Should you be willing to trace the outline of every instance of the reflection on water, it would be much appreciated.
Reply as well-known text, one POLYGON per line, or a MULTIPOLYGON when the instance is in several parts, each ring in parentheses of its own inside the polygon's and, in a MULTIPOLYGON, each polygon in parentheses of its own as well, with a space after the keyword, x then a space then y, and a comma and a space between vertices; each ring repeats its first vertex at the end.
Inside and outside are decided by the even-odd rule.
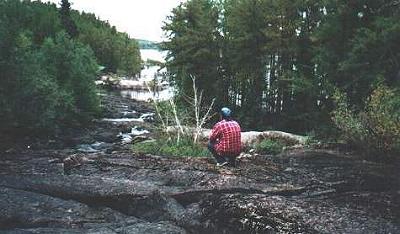
POLYGON ((145 61, 149 59, 152 60, 162 62, 164 63, 165 62, 165 58, 167 54, 167 52, 166 51, 162 51, 153 49, 141 49, 140 51, 142 60, 145 61))

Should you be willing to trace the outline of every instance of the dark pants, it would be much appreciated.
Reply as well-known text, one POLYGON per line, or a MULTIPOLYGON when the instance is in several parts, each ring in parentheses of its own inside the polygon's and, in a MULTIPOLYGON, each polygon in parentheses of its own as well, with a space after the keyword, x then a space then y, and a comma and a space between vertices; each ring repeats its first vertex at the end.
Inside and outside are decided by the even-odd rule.
POLYGON ((208 142, 208 148, 210 152, 211 152, 218 163, 221 163, 228 162, 230 166, 236 166, 236 157, 233 155, 225 155, 223 156, 218 154, 215 149, 215 143, 208 142))

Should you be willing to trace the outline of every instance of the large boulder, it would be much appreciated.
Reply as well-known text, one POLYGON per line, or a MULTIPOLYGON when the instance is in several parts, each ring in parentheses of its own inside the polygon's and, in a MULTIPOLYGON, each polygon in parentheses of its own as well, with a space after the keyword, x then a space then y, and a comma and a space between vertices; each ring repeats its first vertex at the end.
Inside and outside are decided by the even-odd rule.
POLYGON ((285 143, 287 145, 303 145, 306 143, 307 137, 293 134, 280 131, 265 131, 261 132, 252 131, 248 132, 242 132, 242 135, 241 140, 243 145, 246 146, 251 146, 257 144, 263 140, 265 139, 278 140, 285 143))

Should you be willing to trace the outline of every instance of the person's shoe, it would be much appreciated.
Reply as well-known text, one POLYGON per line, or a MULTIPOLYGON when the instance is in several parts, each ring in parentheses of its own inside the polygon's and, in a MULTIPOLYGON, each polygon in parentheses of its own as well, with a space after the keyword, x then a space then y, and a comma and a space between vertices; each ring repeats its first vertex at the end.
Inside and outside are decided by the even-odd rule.
POLYGON ((221 167, 229 164, 227 163, 229 162, 224 162, 220 163, 217 163, 216 165, 217 167, 221 167))

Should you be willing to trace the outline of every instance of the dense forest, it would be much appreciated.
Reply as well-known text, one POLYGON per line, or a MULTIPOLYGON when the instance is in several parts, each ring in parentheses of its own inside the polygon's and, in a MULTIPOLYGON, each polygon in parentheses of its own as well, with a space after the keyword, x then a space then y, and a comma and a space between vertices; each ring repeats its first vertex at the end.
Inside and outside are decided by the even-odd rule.
POLYGON ((71 10, 69 2, 65 0, 61 0, 61 7, 57 8, 55 4, 45 4, 38 1, 32 1, 0 0, 0 130, 13 129, 19 129, 28 132, 35 130, 55 130, 61 126, 81 123, 91 119, 100 111, 99 102, 94 82, 101 68, 106 72, 119 73, 123 75, 134 76, 140 72, 141 62, 139 48, 137 41, 129 38, 127 34, 118 32, 106 22, 100 21, 94 14, 81 13, 71 10))
POLYGON ((173 82, 180 96, 190 95, 192 81, 191 76, 196 77, 198 87, 204 91, 209 101, 215 97, 219 106, 230 106, 235 110, 237 119, 247 128, 267 129, 271 128, 301 133, 312 133, 331 137, 340 130, 345 139, 359 145, 372 144, 374 148, 393 152, 394 148, 400 149, 400 96, 398 90, 400 80, 400 2, 395 0, 358 0, 354 1, 334 0, 312 0, 308 1, 278 0, 189 0, 175 8, 163 28, 169 39, 162 46, 169 51, 167 65, 173 82))

